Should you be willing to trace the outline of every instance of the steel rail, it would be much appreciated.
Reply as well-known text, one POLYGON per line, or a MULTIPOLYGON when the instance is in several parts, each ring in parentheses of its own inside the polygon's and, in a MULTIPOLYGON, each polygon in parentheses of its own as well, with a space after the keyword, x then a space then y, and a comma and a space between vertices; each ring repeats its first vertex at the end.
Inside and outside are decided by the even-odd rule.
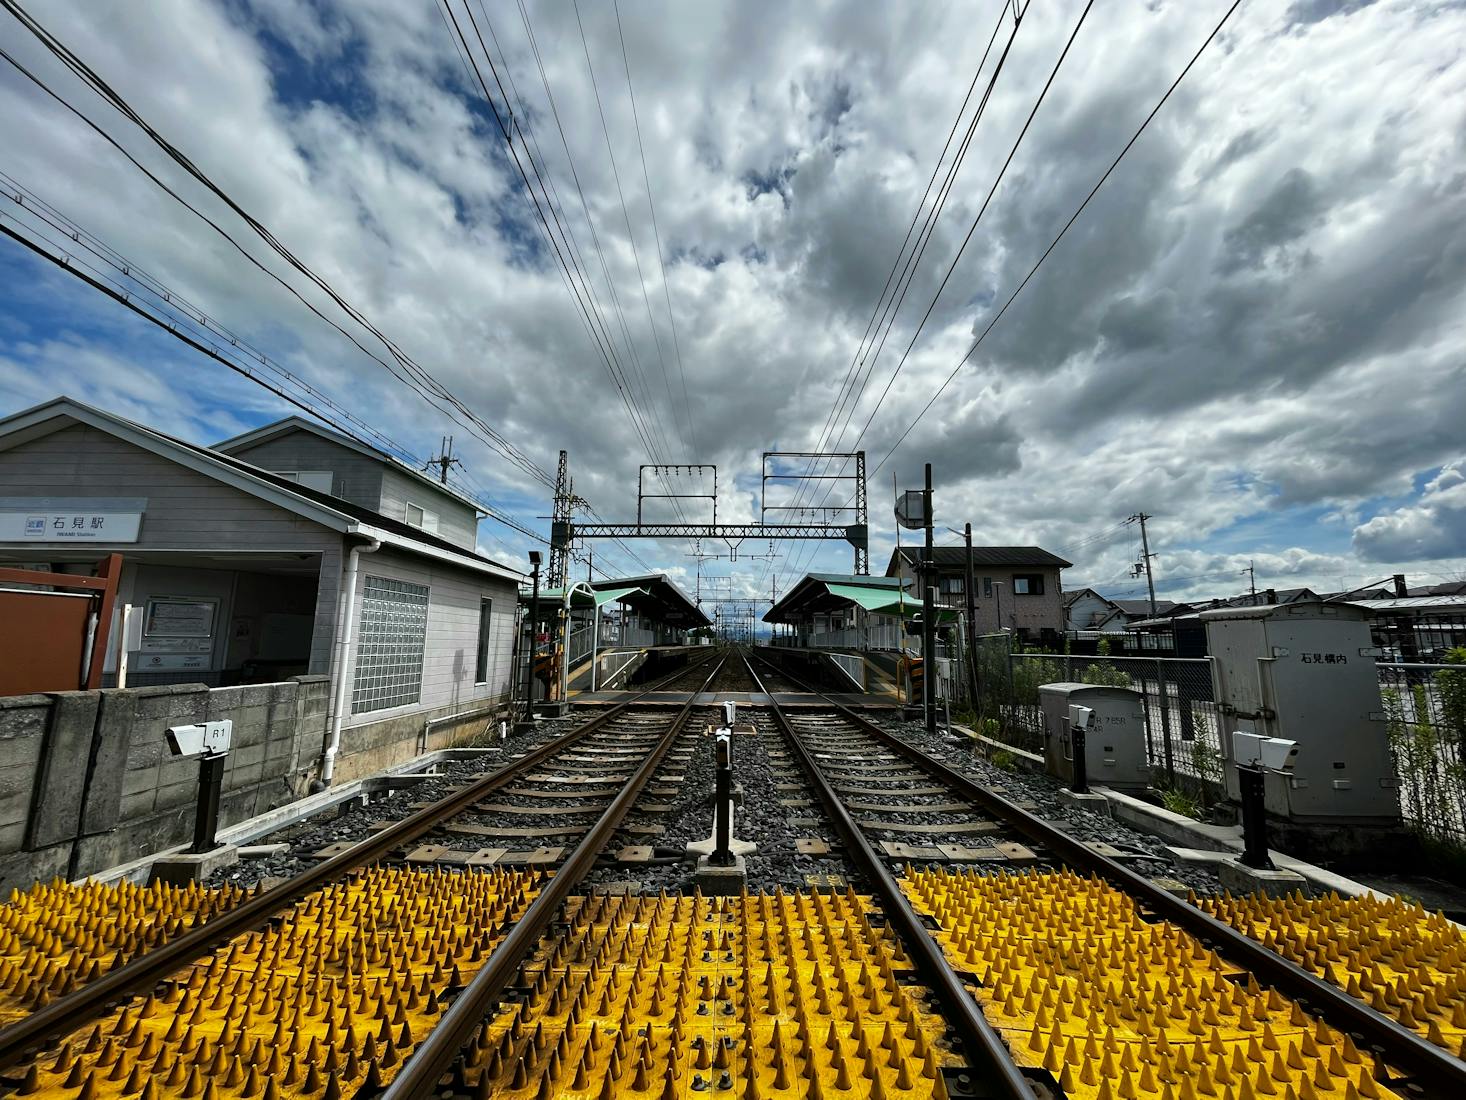
MULTIPOLYGON (((1071 867, 1093 872, 1140 902, 1151 912, 1191 933, 1222 956, 1245 969, 1372 1050, 1393 1067, 1442 1098, 1466 1097, 1466 1063, 1342 990, 1115 861, 1085 846, 1073 837, 881 727, 849 707, 804 684, 873 737, 1054 854, 1071 867)), ((799 679, 780 669, 780 674, 799 684, 799 679)))
POLYGON ((88 1022, 113 1003, 142 992, 229 939, 254 928, 310 892, 364 864, 380 859, 397 847, 411 842, 549 757, 600 729, 669 679, 687 672, 683 667, 637 694, 449 795, 354 845, 350 849, 276 886, 256 894, 188 932, 157 947, 0 1030, 0 1068, 12 1065, 29 1051, 88 1022))
MULTIPOLYGON (((423 1100, 438 1093, 441 1078, 496 1004, 566 900, 592 866, 680 733, 695 704, 695 691, 671 721, 665 734, 514 926, 420 1044, 414 1050, 382 1096, 382 1100, 423 1100)), ((722 657, 704 682, 703 689, 718 675, 727 659, 722 657)))
MULTIPOLYGON (((974 1073, 983 1077, 974 1087, 988 1089, 983 1095, 1018 1100, 1033 1100, 1035 1093, 995 1029, 991 1025, 881 859, 771 693, 764 691, 775 719, 799 757, 838 832, 881 898, 883 911, 948 1013, 947 1018, 959 1035, 974 1073)), ((746 654, 742 658, 754 683, 763 692, 763 685, 746 654)))

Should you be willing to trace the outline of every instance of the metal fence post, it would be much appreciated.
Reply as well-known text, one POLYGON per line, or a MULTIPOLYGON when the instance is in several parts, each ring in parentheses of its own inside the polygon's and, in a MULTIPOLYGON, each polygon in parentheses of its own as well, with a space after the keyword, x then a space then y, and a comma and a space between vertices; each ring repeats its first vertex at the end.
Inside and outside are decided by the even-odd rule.
POLYGON ((1157 686, 1160 698, 1159 702, 1163 743, 1163 756, 1168 782, 1175 784, 1175 773, 1169 721, 1169 692, 1163 658, 1156 657, 1157 686))

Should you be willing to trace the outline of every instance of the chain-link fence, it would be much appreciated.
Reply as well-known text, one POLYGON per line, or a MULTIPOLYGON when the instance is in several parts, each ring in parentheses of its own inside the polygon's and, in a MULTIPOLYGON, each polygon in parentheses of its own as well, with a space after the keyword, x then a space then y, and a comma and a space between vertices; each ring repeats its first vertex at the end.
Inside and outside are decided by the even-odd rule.
POLYGON ((1142 696, 1146 718, 1147 756, 1157 785, 1182 786, 1209 797, 1220 794, 1222 785, 1220 730, 1213 696, 1210 668, 1207 659, 1095 656, 1008 652, 1006 635, 979 638, 977 666, 979 689, 977 716, 988 732, 1015 746, 1038 752, 1044 745, 1044 721, 1039 694, 1041 684, 1073 682, 1134 689, 1142 696))
MULTIPOLYGON (((1221 736, 1209 658, 1090 656, 1010 652, 1008 634, 979 637, 973 656, 978 689, 974 710, 980 731, 1008 744, 1039 753, 1044 749, 1044 722, 1038 688, 1045 683, 1074 682, 1132 688, 1143 695, 1148 753, 1153 785, 1190 791, 1208 800, 1220 797, 1224 789, 1221 736)), ((1427 839, 1454 850, 1466 852, 1466 651, 1453 650, 1461 659, 1443 664, 1380 662, 1378 666, 1386 729, 1400 782, 1401 809, 1405 822, 1427 839)))
POLYGON ((1401 807, 1406 821, 1429 840, 1457 849, 1466 848, 1466 705, 1466 664, 1380 663, 1379 670, 1388 735, 1401 785, 1401 807))

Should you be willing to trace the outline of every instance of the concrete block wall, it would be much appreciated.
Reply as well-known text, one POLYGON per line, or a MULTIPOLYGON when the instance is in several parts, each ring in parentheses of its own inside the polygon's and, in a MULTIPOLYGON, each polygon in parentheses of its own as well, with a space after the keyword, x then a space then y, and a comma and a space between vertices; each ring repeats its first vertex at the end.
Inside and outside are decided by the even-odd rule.
POLYGON ((327 678, 314 676, 273 684, 211 689, 198 684, 35 695, 0 699, 0 891, 60 875, 76 878, 191 839, 198 786, 198 758, 176 759, 169 754, 164 732, 168 726, 228 718, 235 724, 221 802, 221 828, 303 796, 316 773, 325 733, 327 678))
POLYGON ((359 724, 343 728, 333 781, 339 783, 374 775, 429 752, 471 743, 492 725, 496 729, 500 719, 508 717, 508 692, 485 699, 476 699, 466 704, 452 704, 359 724), (464 714, 460 720, 442 722, 428 728, 429 722, 464 714))

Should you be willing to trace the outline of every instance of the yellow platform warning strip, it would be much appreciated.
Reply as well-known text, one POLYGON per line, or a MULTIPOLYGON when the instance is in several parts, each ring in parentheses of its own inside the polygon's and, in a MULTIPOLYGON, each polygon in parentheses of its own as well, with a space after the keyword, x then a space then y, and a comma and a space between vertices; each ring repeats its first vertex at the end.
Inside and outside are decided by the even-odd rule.
POLYGON ((944 1024, 927 1004, 928 992, 911 982, 911 967, 889 930, 871 922, 872 902, 854 894, 778 894, 738 898, 594 897, 570 902, 570 929, 525 968, 526 1000, 486 1023, 471 1045, 461 1084, 475 1097, 673 1100, 677 1098, 942 1098, 948 1095, 941 1067, 957 1062, 946 1045, 944 1024))
POLYGON ((1311 972, 1327 980, 1458 1056, 1466 1056, 1466 934, 1440 913, 1431 914, 1418 905, 1392 898, 1365 897, 1345 898, 1333 893, 1319 898, 1250 896, 1237 899, 1229 895, 1196 900, 1203 909, 1311 972))
POLYGON ((8 905, 0 906, 0 1026, 18 1020, 127 961, 183 933, 242 900, 247 894, 236 886, 210 890, 193 884, 180 888, 159 883, 144 887, 126 881, 109 887, 92 882, 75 886, 60 880, 36 886, 25 893, 13 892, 8 905))
POLYGON ((247 933, 160 985, 159 990, 71 1036, 35 1062, 20 1068, 19 1094, 96 1100, 103 1097, 260 1097, 270 1100, 299 1097, 337 1098, 385 1085, 442 1012, 439 996, 467 982, 535 896, 536 875, 499 869, 474 874, 375 868, 306 897, 263 931, 247 933))
POLYGON ((1327 1100, 1397 1096, 1381 1080, 1375 1058, 1274 991, 1264 991, 1178 927, 1143 920, 1130 898, 1101 880, 1064 872, 985 876, 974 872, 912 871, 902 883, 915 908, 937 920, 944 949, 953 965, 975 977, 974 990, 988 1020, 1001 1031, 1020 1065, 1047 1067, 1071 1100, 1199 1100, 1215 1097, 1327 1100))

